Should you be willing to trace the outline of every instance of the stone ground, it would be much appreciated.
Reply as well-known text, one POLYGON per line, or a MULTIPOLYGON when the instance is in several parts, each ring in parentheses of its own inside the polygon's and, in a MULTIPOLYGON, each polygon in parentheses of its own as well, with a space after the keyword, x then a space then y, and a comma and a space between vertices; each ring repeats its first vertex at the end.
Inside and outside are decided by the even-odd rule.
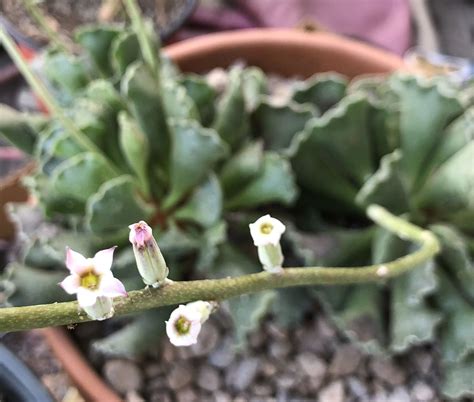
MULTIPOLYGON (((435 349, 431 347, 418 347, 408 354, 394 358, 372 357, 365 355, 341 336, 321 312, 316 311, 313 317, 309 318, 305 324, 294 330, 286 330, 267 320, 260 331, 252 335, 249 340, 249 350, 243 354, 236 354, 231 346, 231 329, 224 313, 218 312, 204 325, 198 344, 188 348, 175 348, 165 338, 157 349, 141 360, 109 359, 99 369, 107 381, 129 402, 191 402, 195 401, 240 402, 301 401, 336 402, 428 402, 441 401, 438 390, 440 373, 435 349)), ((37 372, 58 401, 79 402, 80 397, 37 333, 7 336, 5 342, 37 372)))

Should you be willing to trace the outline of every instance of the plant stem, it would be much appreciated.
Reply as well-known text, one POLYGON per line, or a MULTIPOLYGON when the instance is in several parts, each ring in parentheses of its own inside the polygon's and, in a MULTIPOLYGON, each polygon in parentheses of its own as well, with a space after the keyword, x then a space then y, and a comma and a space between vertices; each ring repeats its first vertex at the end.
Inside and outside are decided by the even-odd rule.
POLYGON ((144 59, 155 76, 158 74, 157 55, 154 50, 146 31, 146 25, 144 20, 142 17, 140 9, 137 4, 136 0, 123 0, 132 24, 133 29, 137 36, 141 51, 144 59))
POLYGON ((22 0, 23 3, 29 14, 40 27, 51 43, 61 50, 67 52, 67 47, 64 43, 60 38, 57 32, 54 31, 47 22, 44 14, 37 5, 38 1, 36 0, 22 0))
MULTIPOLYGON (((439 243, 434 234, 394 216, 379 206, 369 206, 367 213, 376 223, 403 238, 408 239, 420 245, 418 250, 408 255, 384 264, 350 268, 321 267, 287 268, 280 274, 273 274, 265 272, 224 279, 173 282, 156 289, 149 288, 129 292, 128 298, 117 298, 114 304, 116 316, 138 312, 153 308, 199 300, 214 300, 218 301, 248 293, 253 293, 269 289, 309 285, 331 285, 374 282, 394 277, 413 269, 436 255, 440 249, 439 243)), ((53 303, 52 304, 0 309, 0 332, 16 331, 51 326, 64 325, 90 321, 86 314, 79 309, 77 302, 53 303)))
MULTIPOLYGON (((35 93, 44 103, 48 111, 61 122, 67 133, 81 146, 86 150, 104 157, 102 151, 83 133, 79 129, 74 122, 64 111, 61 107, 55 100, 44 84, 34 73, 28 64, 23 58, 19 50, 10 35, 5 31, 4 27, 0 26, 0 41, 11 58, 21 73, 35 93)), ((108 159, 106 161, 115 173, 119 174, 117 169, 108 159)))

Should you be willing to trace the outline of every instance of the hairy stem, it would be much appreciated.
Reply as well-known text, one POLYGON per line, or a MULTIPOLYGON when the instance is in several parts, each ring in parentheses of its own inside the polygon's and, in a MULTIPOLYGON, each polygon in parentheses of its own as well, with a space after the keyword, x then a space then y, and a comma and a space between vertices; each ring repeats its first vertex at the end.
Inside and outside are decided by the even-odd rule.
MULTIPOLYGON (((156 289, 149 288, 130 292, 128 297, 115 299, 115 316, 138 312, 153 308, 199 300, 222 300, 248 293, 253 293, 269 289, 309 285, 329 285, 374 282, 397 276, 413 269, 436 255, 440 249, 439 243, 434 234, 405 221, 391 214, 382 208, 374 205, 369 207, 367 213, 376 223, 405 239, 410 240, 420 245, 419 249, 408 255, 384 264, 350 268, 318 267, 285 268, 282 274, 273 274, 265 272, 224 279, 173 282, 156 289)), ((0 332, 16 331, 51 326, 64 325, 90 321, 89 317, 79 308, 76 301, 50 304, 0 309, 0 332)))
POLYGON ((39 9, 37 0, 22 0, 23 3, 28 12, 35 22, 36 22, 52 44, 53 44, 59 49, 63 51, 67 51, 68 50, 66 46, 60 38, 57 32, 52 29, 50 25, 49 25, 43 12, 39 9))

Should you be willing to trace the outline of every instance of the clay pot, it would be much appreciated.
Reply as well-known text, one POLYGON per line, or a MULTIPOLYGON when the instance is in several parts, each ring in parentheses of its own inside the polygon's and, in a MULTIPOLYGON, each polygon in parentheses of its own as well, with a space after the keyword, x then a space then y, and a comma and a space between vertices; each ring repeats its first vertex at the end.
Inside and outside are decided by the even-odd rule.
MULTIPOLYGON (((306 33, 294 30, 282 29, 252 29, 248 30, 205 35, 174 44, 165 49, 167 54, 183 71, 201 73, 216 67, 226 67, 238 60, 244 60, 250 65, 258 66, 268 73, 277 73, 284 76, 293 76, 308 77, 315 73, 327 71, 336 71, 352 78, 358 75, 372 73, 387 73, 402 67, 402 60, 394 55, 358 42, 327 33, 306 33)), ((47 328, 42 331, 51 347, 84 396, 92 401, 110 402, 121 401, 120 397, 97 375, 67 334, 60 328, 47 328)))

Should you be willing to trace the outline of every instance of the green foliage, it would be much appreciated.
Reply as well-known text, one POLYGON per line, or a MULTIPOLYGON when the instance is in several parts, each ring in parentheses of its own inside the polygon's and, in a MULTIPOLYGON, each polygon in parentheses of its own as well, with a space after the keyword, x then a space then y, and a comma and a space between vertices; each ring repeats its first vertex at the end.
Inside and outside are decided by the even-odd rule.
MULTIPOLYGON (((0 134, 37 159, 38 171, 27 180, 48 221, 56 228, 54 237, 90 255, 101 248, 118 244, 115 272, 130 288, 141 286, 132 255, 127 252, 127 226, 143 218, 152 224, 170 268, 171 278, 178 279, 194 271, 207 278, 239 275, 260 270, 248 230, 249 221, 268 212, 283 219, 288 228, 283 244, 287 261, 310 265, 349 266, 384 263, 404 255, 412 246, 374 227, 365 218, 364 209, 373 202, 437 233, 444 248, 439 257, 409 274, 380 285, 271 291, 228 301, 234 319, 238 344, 245 345, 247 335, 269 311, 284 325, 295 325, 311 306, 311 297, 317 296, 347 336, 373 350, 404 351, 414 343, 440 339, 444 364, 452 370, 445 379, 445 392, 456 397, 468 393, 468 374, 472 367, 472 326, 474 268, 472 262, 474 227, 474 121, 470 87, 462 89, 442 79, 426 80, 400 74, 357 80, 351 83, 337 74, 320 74, 296 84, 287 103, 276 105, 264 73, 255 67, 234 67, 229 71, 227 86, 218 92, 205 77, 180 73, 169 59, 149 51, 157 46, 144 25, 138 32, 102 26, 82 28, 76 38, 84 51, 74 57, 57 51, 46 53, 46 76, 65 101, 64 108, 81 134, 98 147, 96 151, 84 149, 56 117, 25 116, 3 106, 0 110, 0 134), (372 332, 359 331, 369 321, 372 332), (385 322, 388 309, 391 321, 385 322)), ((57 283, 65 274, 61 245, 50 237, 43 241, 39 226, 26 230, 23 258, 8 270, 10 303, 43 303, 67 296, 57 291, 57 283), (31 290, 21 284, 32 282, 31 290)), ((143 352, 154 339, 149 332, 160 331, 151 320, 136 316, 123 329, 94 345, 103 352, 129 354, 143 352)))

